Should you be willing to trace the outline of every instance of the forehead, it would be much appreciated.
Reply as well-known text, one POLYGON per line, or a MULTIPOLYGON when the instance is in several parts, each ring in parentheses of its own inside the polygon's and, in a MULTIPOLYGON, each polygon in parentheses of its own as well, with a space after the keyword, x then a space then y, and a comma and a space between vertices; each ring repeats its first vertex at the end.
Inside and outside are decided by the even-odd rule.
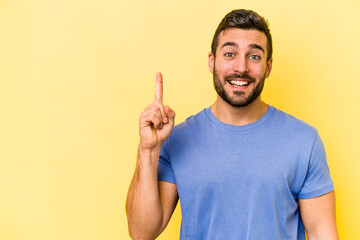
POLYGON ((218 39, 218 50, 222 48, 223 45, 229 42, 233 42, 237 44, 239 47, 244 48, 251 46, 252 44, 256 44, 262 47, 266 52, 267 40, 266 35, 262 32, 255 29, 244 29, 234 28, 230 28, 220 32, 218 39))

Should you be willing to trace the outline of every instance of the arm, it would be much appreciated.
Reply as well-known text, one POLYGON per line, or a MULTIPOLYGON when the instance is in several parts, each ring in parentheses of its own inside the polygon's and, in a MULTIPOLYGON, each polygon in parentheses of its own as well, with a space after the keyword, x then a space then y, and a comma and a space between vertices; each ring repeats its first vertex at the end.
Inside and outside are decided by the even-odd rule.
POLYGON ((157 177, 160 150, 163 142, 168 138, 172 130, 174 123, 175 113, 168 106, 164 107, 162 103, 162 77, 159 73, 157 77, 155 101, 141 113, 139 122, 140 132, 140 142, 138 150, 138 155, 135 173, 130 186, 127 198, 126 208, 128 220, 128 224, 130 236, 134 239, 155 239, 163 230, 166 226, 175 208, 178 198, 177 189, 175 184, 164 182, 158 182, 157 177))
POLYGON ((137 166, 135 172, 128 194, 126 206, 128 220, 129 234, 134 239, 155 239, 165 228, 176 206, 178 200, 177 189, 176 185, 171 183, 161 181, 157 181, 157 166, 158 156, 156 161, 152 161, 148 159, 148 155, 140 157, 143 153, 139 150, 137 166), (153 162, 148 164, 145 162, 153 162))
POLYGON ((334 191, 326 194, 318 197, 307 199, 299 199, 300 214, 309 240, 325 239, 328 240, 338 240, 338 235, 336 226, 335 207, 335 196, 334 191))

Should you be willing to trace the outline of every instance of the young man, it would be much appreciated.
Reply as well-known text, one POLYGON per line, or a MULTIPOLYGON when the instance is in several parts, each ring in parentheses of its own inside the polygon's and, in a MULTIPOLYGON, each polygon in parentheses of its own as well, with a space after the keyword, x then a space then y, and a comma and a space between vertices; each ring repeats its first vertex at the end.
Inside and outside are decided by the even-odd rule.
POLYGON ((261 101, 261 93, 265 80, 270 74, 272 66, 272 43, 270 31, 264 18, 250 10, 234 10, 226 15, 217 28, 212 43, 212 50, 209 54, 209 69, 213 74, 214 85, 218 95, 215 104, 173 128, 175 112, 162 104, 162 75, 157 73, 155 101, 140 116, 140 135, 141 139, 138 150, 138 159, 135 174, 128 193, 127 208, 129 231, 133 239, 155 239, 165 228, 180 198, 182 219, 180 239, 192 240, 207 239, 305 239, 305 229, 309 239, 337 239, 334 188, 330 175, 322 142, 316 130, 307 124, 261 101))

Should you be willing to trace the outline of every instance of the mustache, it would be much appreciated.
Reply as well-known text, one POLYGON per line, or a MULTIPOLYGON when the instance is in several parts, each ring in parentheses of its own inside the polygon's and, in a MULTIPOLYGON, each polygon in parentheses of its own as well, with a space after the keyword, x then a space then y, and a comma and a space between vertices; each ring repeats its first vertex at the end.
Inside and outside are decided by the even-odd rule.
POLYGON ((246 73, 242 74, 233 73, 233 74, 226 75, 224 78, 227 82, 228 81, 231 79, 235 78, 246 79, 252 82, 255 82, 255 78, 252 77, 246 73))

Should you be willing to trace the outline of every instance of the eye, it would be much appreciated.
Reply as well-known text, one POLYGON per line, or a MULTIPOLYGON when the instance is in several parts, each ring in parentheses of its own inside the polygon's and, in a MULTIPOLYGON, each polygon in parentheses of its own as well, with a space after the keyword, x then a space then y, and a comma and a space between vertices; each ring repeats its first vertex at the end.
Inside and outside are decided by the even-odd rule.
POLYGON ((250 55, 249 58, 253 60, 260 60, 260 56, 256 55, 250 55))
POLYGON ((226 57, 231 58, 235 56, 235 55, 236 54, 229 52, 224 54, 225 56, 226 57))

